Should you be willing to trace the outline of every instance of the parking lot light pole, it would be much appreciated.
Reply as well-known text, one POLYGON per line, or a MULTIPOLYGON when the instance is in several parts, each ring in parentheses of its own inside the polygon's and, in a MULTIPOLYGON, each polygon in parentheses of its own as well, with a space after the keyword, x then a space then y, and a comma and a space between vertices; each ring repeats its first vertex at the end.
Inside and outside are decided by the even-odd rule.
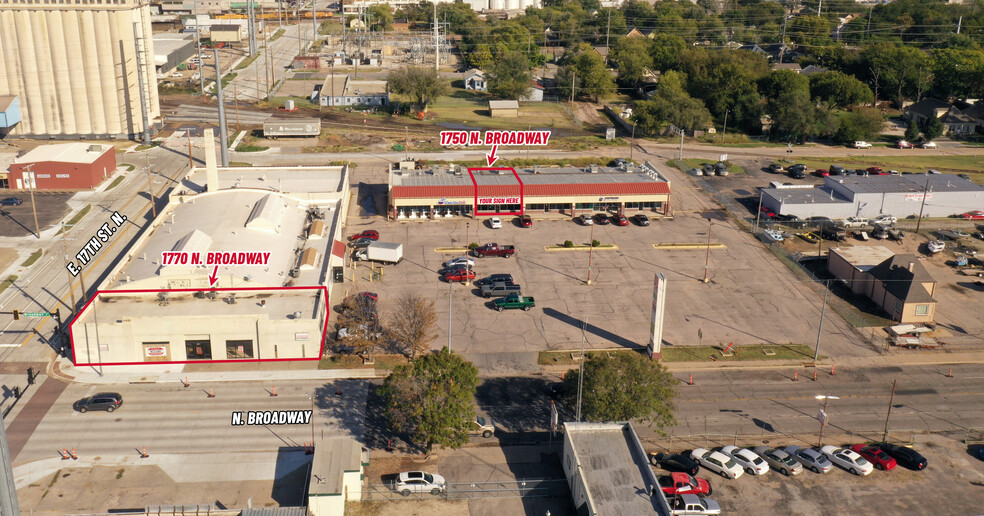
POLYGON ((709 282, 709 260, 711 240, 712 219, 708 218, 709 225, 708 232, 708 237, 706 249, 705 264, 705 271, 703 279, 704 284, 709 282))
POLYGON ((820 421, 820 430, 819 434, 818 447, 822 446, 822 439, 825 426, 828 418, 826 410, 827 408, 827 404, 830 399, 840 399, 839 397, 830 395, 816 395, 814 399, 823 399, 824 401, 823 407, 818 417, 820 421))
POLYGON ((307 394, 307 395, 311 401, 312 412, 310 420, 311 420, 311 426, 312 438, 311 447, 313 451, 315 441, 315 429, 314 425, 315 403, 315 395, 317 395, 313 392, 307 394))
POLYGON ((587 279, 586 284, 591 286, 591 273, 592 261, 593 249, 594 245, 593 232, 594 225, 593 222, 590 226, 589 249, 589 260, 587 274, 587 279))

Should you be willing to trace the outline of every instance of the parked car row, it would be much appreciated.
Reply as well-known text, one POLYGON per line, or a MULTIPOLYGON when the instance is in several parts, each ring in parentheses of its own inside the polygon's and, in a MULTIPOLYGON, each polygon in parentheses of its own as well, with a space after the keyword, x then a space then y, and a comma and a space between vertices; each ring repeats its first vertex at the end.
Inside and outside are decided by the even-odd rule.
MULTIPOLYGON (((616 214, 597 213, 593 214, 583 214, 573 219, 582 225, 587 226, 596 224, 599 225, 605 225, 612 224, 620 226, 625 226, 629 225, 629 218, 621 214, 616 214)), ((647 215, 640 213, 631 217, 631 220, 640 226, 646 226, 650 225, 650 221, 647 215)))
POLYGON ((714 176, 716 175, 724 177, 729 175, 729 168, 724 162, 719 162, 715 164, 709 163, 704 163, 699 167, 695 167, 687 171, 688 174, 695 176, 714 176))

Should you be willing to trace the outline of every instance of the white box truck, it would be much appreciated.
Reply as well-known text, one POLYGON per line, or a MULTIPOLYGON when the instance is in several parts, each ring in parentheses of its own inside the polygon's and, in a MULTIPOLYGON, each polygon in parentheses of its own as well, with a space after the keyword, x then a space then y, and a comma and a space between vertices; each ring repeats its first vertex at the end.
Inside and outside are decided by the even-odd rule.
POLYGON ((399 243, 377 242, 368 245, 365 249, 357 250, 354 254, 355 259, 360 261, 364 260, 395 264, 400 262, 403 257, 403 245, 399 243))

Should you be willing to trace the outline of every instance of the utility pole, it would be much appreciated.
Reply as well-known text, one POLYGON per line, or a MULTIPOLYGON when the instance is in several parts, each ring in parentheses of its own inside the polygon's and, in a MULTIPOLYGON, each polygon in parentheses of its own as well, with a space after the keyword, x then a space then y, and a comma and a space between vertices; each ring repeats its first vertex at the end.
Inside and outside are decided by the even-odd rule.
POLYGON ((313 43, 317 44, 318 32, 317 14, 316 7, 316 0, 312 0, 312 11, 313 21, 312 26, 313 30, 312 39, 313 43))
POLYGON ((705 271, 703 281, 705 284, 709 282, 709 260, 711 239, 712 225, 712 219, 708 218, 709 225, 708 230, 708 236, 706 249, 705 264, 705 271))
POLYGON ((240 122, 238 106, 238 86, 234 84, 234 102, 236 118, 237 130, 237 134, 241 130, 240 126, 240 122))
POLYGON ((270 63, 270 54, 268 50, 267 42, 267 38, 264 38, 264 45, 263 49, 265 61, 264 70, 264 76, 266 80, 266 92, 265 97, 269 98, 270 92, 271 91, 270 78, 267 68, 271 66, 270 63))
POLYGON ((962 14, 958 19, 958 23, 957 27, 956 34, 960 34, 962 21, 962 14))
POLYGON ((37 238, 40 239, 40 232, 34 195, 35 181, 35 173, 31 170, 35 163, 25 164, 24 168, 27 172, 26 181, 29 189, 33 216, 35 224, 37 238))
POLYGON ((817 15, 818 17, 821 16, 821 12, 822 0, 820 0, 818 3, 818 8, 817 15))
POLYGON ((888 438, 889 430, 889 420, 892 408, 894 401, 894 397, 896 390, 897 379, 894 379, 891 393, 890 400, 886 417, 885 426, 882 440, 887 442, 888 438))
POLYGON ((824 399, 824 404, 822 410, 821 408, 820 421, 821 425, 819 434, 818 447, 822 446, 822 438, 824 429, 828 418, 827 415, 826 410, 829 399, 841 399, 837 396, 823 395, 817 395, 814 399, 824 399))
MULTIPOLYGON (((408 130, 408 126, 405 126, 405 146, 404 144, 405 152, 405 160, 408 160, 408 153, 409 141, 408 130)), ((466 243, 466 249, 467 247, 467 241, 466 243)))
POLYGON ((0 515, 7 516, 20 516, 14 477, 12 466, 12 459, 3 423, 0 419, 0 492, 2 492, 2 496, 0 496, 0 515))
POLYGON ((632 133, 630 145, 630 157, 629 161, 631 162, 633 157, 633 152, 635 144, 634 135, 636 127, 636 123, 634 120, 632 127, 632 133))
POLYGON ((69 259, 69 251, 67 243, 67 230, 64 222, 61 223, 62 229, 62 238, 64 250, 65 265, 66 271, 69 275, 69 280, 68 284, 72 303, 71 308, 71 315, 74 316, 78 305, 77 304, 74 291, 73 277, 67 267, 69 259))
POLYGON ((726 109, 726 114, 725 114, 723 131, 722 138, 722 143, 726 138, 727 120, 729 112, 729 111, 730 110, 726 109))
POLYGON ((572 106, 573 106, 575 94, 576 76, 576 69, 573 69, 572 82, 571 102, 572 106))
POLYGON ((865 34, 865 40, 870 34, 870 27, 873 8, 869 8, 869 13, 865 34))
POLYGON ((216 89, 218 104, 219 126, 221 143, 220 144, 222 167, 229 167, 228 144, 228 140, 223 92, 219 59, 218 53, 218 49, 213 49, 215 58, 216 76, 216 89))
POLYGON ((923 215, 926 198, 928 194, 930 178, 931 176, 927 174, 923 195, 921 203, 919 216, 917 219, 917 224, 915 232, 918 234, 920 228, 921 222, 923 215))
POLYGON ((150 155, 146 155, 146 165, 145 169, 147 173, 147 190, 150 198, 152 210, 153 217, 156 221, 157 212, 156 214, 156 201, 152 186, 152 174, 149 156, 150 155))
POLYGON ((609 48, 610 28, 611 12, 611 8, 609 8, 608 11, 607 23, 606 28, 606 50, 610 49, 609 48))
POLYGON ((194 164, 192 152, 192 143, 189 129, 186 133, 188 146, 189 168, 190 169, 194 168, 194 164))
POLYGON ((204 65, 201 61, 201 48, 198 5, 198 0, 194 1, 195 28, 197 51, 197 58, 199 59, 200 79, 201 90, 204 101, 206 97, 205 90, 204 65))
POLYGON ((824 280, 824 286, 825 288, 823 302, 821 308, 821 314, 820 321, 818 329, 817 341, 815 353, 814 358, 814 363, 818 360, 822 330, 824 320, 827 295, 829 291, 829 282, 824 280))
POLYGON ((439 65, 440 61, 439 54, 439 45, 438 26, 437 5, 437 1, 434 4, 434 28, 435 50, 435 71, 439 73, 439 65))

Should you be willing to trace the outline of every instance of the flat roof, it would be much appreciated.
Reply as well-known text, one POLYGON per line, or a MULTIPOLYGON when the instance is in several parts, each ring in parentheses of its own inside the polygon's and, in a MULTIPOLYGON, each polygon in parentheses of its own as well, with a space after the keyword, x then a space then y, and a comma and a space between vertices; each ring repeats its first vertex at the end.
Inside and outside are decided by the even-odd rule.
MULTIPOLYGON (((593 174, 590 167, 553 167, 519 168, 515 169, 524 185, 533 185, 646 183, 667 182, 655 170, 644 165, 629 167, 624 170, 611 167, 597 167, 593 174)), ((517 185, 516 177, 508 170, 497 171, 473 170, 470 177, 466 167, 455 169, 447 167, 433 167, 428 169, 406 170, 399 174, 393 174, 393 186, 471 186, 476 183, 481 186, 502 185, 517 185), (475 183, 471 182, 474 176, 475 183)))
MULTIPOLYGON (((327 167, 231 167, 218 169, 219 189, 252 188, 285 192, 295 195, 300 193, 311 194, 328 194, 338 197, 344 183, 345 166, 329 166, 327 167)), ((182 181, 182 186, 192 192, 200 193, 206 191, 206 168, 194 168, 182 181)))
MULTIPOLYGON (((165 61, 170 54, 186 46, 194 43, 194 35, 187 33, 156 33, 153 38, 155 59, 165 61)), ((164 64, 163 61, 157 64, 164 64)))
POLYGON ((766 188, 762 189, 763 194, 771 197, 783 203, 804 204, 828 204, 849 203, 853 202, 834 191, 833 192, 825 187, 817 188, 766 188))
POLYGON ((67 143, 44 145, 39 146, 13 161, 15 164, 45 162, 62 162, 91 164, 108 150, 112 149, 112 145, 104 145, 87 143, 74 142, 67 143), (89 148, 99 148, 98 152, 90 152, 89 148))
POLYGON ((865 272, 895 255, 893 251, 883 246, 877 246, 855 245, 856 246, 830 248, 830 251, 840 256, 851 265, 860 271, 865 272))
POLYGON ((827 176, 825 186, 835 184, 854 193, 921 193, 926 189, 927 179, 929 180, 929 189, 933 192, 984 192, 984 187, 968 180, 952 174, 906 174, 898 175, 854 176, 841 177, 827 176))
POLYGON ((371 81, 367 80, 363 81, 357 80, 349 80, 345 89, 345 95, 383 94, 387 92, 387 81, 371 81))
POLYGON ((518 109, 519 107, 518 101, 514 100, 490 100, 489 103, 489 109, 518 109))
POLYGON ((317 441, 311 468, 311 477, 309 485, 308 495, 327 495, 344 494, 343 474, 346 472, 359 471, 363 460, 363 448, 359 442, 349 437, 338 437, 317 441))
POLYGON ((566 422, 565 427, 565 438, 571 443, 592 507, 593 514, 606 515, 636 515, 651 514, 670 515, 669 507, 659 487, 648 485, 647 479, 655 480, 651 467, 630 423, 576 423, 566 422), (650 489, 656 489, 656 495, 650 496, 650 489))
POLYGON ((3 112, 9 109, 13 103, 17 99, 17 95, 0 95, 0 112, 3 112))

